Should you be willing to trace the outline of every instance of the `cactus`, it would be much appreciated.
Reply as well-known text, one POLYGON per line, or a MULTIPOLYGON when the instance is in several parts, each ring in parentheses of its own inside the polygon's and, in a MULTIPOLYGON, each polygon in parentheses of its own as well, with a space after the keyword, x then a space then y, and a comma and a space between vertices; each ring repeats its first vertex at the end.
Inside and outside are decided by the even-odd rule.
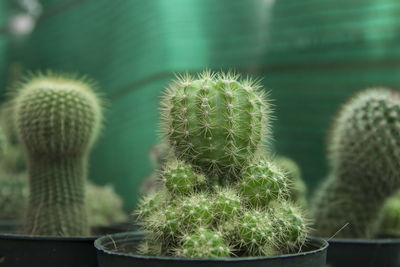
POLYGON ((248 203, 256 207, 259 206, 264 206, 268 205, 270 201, 288 198, 288 182, 283 172, 278 169, 275 164, 266 160, 258 160, 247 167, 243 173, 238 186, 242 196, 248 203))
POLYGON ((307 193, 307 189, 306 185, 302 179, 300 167, 298 165, 295 161, 287 157, 281 156, 275 158, 274 162, 275 162, 277 166, 284 171, 288 179, 291 184, 289 195, 291 200, 306 208, 307 204, 307 200, 306 197, 307 193))
POLYGON ((299 208, 286 201, 289 195, 290 185, 284 173, 271 161, 258 156, 262 154, 261 144, 266 142, 266 123, 270 120, 267 115, 268 107, 257 85, 250 80, 240 81, 237 76, 230 74, 213 74, 206 72, 199 76, 199 80, 194 80, 187 76, 181 77, 167 92, 163 100, 162 118, 164 127, 164 133, 177 157, 164 165, 159 175, 159 189, 142 198, 135 212, 138 216, 140 226, 147 234, 136 252, 151 255, 163 255, 179 257, 208 258, 242 256, 266 256, 299 251, 307 236, 308 224, 299 208))
POLYGON ((0 169, 0 219, 5 219, 22 220, 24 215, 26 211, 26 207, 28 202, 28 181, 26 173, 19 174, 6 172, 0 169))
POLYGON ((85 201, 87 208, 88 220, 90 226, 111 225, 109 224, 125 221, 127 218, 127 216, 123 210, 122 205, 122 199, 115 193, 114 189, 111 185, 99 186, 95 185, 91 183, 86 184, 85 201))
POLYGON ((175 256, 189 258, 209 258, 228 257, 231 250, 224 240, 222 234, 218 232, 208 230, 203 228, 199 228, 198 230, 190 234, 184 235, 182 239, 182 246, 178 248, 174 251, 175 256))
POLYGON ((14 99, 15 121, 18 136, 24 147, 28 164, 30 193, 28 210, 25 221, 25 232, 30 235, 71 236, 83 236, 89 234, 89 226, 84 201, 84 189, 87 173, 87 163, 89 151, 98 135, 102 121, 101 102, 92 89, 92 85, 85 80, 70 76, 49 73, 31 77, 22 83, 14 99))
POLYGON ((376 232, 378 236, 389 237, 400 237, 400 191, 397 191, 395 195, 387 199, 382 209, 381 210, 379 218, 377 224, 377 228, 376 232))
POLYGON ((256 151, 266 139, 267 135, 268 116, 266 116, 269 109, 264 97, 259 89, 260 85, 249 79, 241 81, 238 76, 230 73, 215 75, 208 71, 204 71, 196 80, 188 75, 181 77, 169 87, 162 101, 162 123, 165 136, 178 158, 185 160, 211 178, 222 175, 228 178, 237 177, 242 169, 251 160, 256 151))
POLYGON ((400 93, 391 90, 382 88, 366 90, 356 95, 344 105, 333 125, 328 150, 328 157, 331 168, 329 178, 322 186, 314 199, 312 211, 316 224, 317 234, 327 237, 333 236, 340 228, 337 237, 366 238, 372 237, 375 231, 376 219, 387 197, 393 194, 400 186, 400 141, 399 137, 400 125, 400 93), (347 227, 341 228, 348 223, 347 227))

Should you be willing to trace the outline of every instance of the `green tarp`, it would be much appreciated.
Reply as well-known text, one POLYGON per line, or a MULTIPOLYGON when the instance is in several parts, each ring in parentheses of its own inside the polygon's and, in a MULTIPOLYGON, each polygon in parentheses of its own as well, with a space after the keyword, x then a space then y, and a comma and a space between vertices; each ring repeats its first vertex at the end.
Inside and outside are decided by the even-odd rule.
MULTIPOLYGON (((98 183, 112 183, 125 199, 126 208, 131 209, 137 201, 137 190, 142 179, 152 171, 147 153, 157 139, 158 109, 159 96, 172 77, 174 72, 197 72, 207 67, 214 70, 229 69, 263 78, 263 84, 273 100, 276 119, 273 124, 274 139, 271 143, 276 153, 290 156, 301 164, 304 177, 311 191, 326 174, 327 166, 324 153, 326 136, 332 118, 342 101, 358 89, 382 85, 400 89, 400 1, 393 0, 223 0, 40 0, 43 12, 32 34, 21 40, 17 40, 4 32, 0 32, 0 82, 3 90, 13 67, 17 63, 22 65, 25 70, 40 70, 48 69, 86 74, 98 81, 102 92, 108 100, 107 117, 103 133, 91 156, 90 177, 98 183)), ((0 24, 6 24, 7 4, 0 0, 0 24)))

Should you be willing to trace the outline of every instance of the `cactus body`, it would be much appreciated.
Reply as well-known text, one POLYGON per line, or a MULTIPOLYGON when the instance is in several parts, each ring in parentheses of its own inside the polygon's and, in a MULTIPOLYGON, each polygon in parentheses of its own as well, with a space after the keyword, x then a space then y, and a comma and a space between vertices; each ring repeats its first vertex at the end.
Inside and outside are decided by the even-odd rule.
POLYGON ((166 187, 171 194, 180 194, 184 195, 194 191, 195 188, 205 183, 205 179, 203 175, 195 173, 192 167, 184 162, 180 161, 175 161, 167 164, 168 168, 165 169, 162 174, 166 187))
POLYGON ((380 217, 377 224, 377 228, 376 232, 378 236, 389 237, 400 237, 400 191, 397 191, 395 195, 387 199, 380 213, 380 217))
POLYGON ((295 161, 287 157, 279 156, 274 161, 277 166, 284 171, 288 179, 291 184, 289 192, 290 199, 295 202, 305 207, 307 206, 307 201, 306 197, 307 193, 307 189, 306 185, 302 179, 300 167, 298 165, 295 161))
POLYGON ((22 85, 15 98, 15 113, 16 126, 19 138, 25 149, 28 165, 29 174, 30 194, 28 211, 25 223, 27 234, 36 235, 75 236, 88 235, 89 230, 84 201, 84 187, 87 174, 87 159, 89 151, 99 132, 101 121, 101 107, 100 102, 88 83, 73 78, 53 74, 49 74, 45 76, 41 75, 32 78, 22 85))
POLYGON ((158 191, 144 198, 140 203, 136 212, 139 216, 139 223, 147 233, 145 240, 141 243, 139 253, 198 258, 207 258, 237 256, 256 256, 275 255, 299 250, 305 240, 308 229, 302 214, 284 199, 288 197, 289 184, 283 172, 278 169, 274 163, 254 156, 260 144, 265 141, 266 124, 269 120, 266 116, 267 107, 256 86, 249 81, 240 82, 232 75, 212 75, 206 72, 196 80, 185 77, 177 81, 167 93, 163 101, 163 111, 164 130, 175 153, 179 159, 171 160, 162 168, 161 177, 163 182, 158 191), (279 203, 285 206, 279 209, 279 203))
POLYGON ((188 234, 183 237, 182 246, 175 250, 175 255, 180 257, 191 258, 207 258, 228 257, 230 253, 230 248, 224 241, 221 233, 215 231, 211 231, 203 228, 201 228, 192 234, 188 234))
POLYGON ((241 194, 246 201, 251 205, 255 207, 266 206, 272 201, 280 199, 285 199, 288 195, 288 190, 289 188, 287 179, 281 170, 280 170, 272 163, 265 160, 259 160, 254 163, 249 165, 242 175, 238 185, 241 194))
POLYGON ((248 81, 239 81, 237 76, 228 74, 214 75, 205 71, 197 80, 187 77, 183 77, 171 85, 163 100, 163 111, 162 116, 165 135, 174 149, 177 156, 187 161, 204 172, 213 176, 224 174, 229 177, 237 175, 245 164, 252 159, 253 155, 261 144, 261 140, 265 140, 267 120, 266 114, 267 106, 262 94, 258 91, 258 85, 248 81))
POLYGON ((338 233, 337 237, 368 238, 374 234, 374 229, 379 212, 386 198, 395 192, 400 186, 400 140, 399 136, 400 128, 400 93, 386 89, 371 89, 361 92, 344 105, 333 126, 329 146, 329 153, 328 157, 330 161, 331 175, 319 191, 314 200, 312 211, 316 224, 318 234, 327 237, 332 235, 348 222, 350 224, 338 233))

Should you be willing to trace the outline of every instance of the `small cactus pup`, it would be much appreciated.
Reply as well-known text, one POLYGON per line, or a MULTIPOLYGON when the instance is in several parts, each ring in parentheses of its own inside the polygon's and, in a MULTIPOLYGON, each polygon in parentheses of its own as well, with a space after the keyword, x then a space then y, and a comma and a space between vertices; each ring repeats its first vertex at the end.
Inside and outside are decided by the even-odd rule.
POLYGON ((396 194, 388 198, 381 210, 379 219, 377 225, 377 230, 376 232, 379 237, 400 237, 400 191, 397 191, 396 194))
POLYGON ((261 145, 268 138, 268 115, 269 107, 258 83, 248 79, 241 80, 239 76, 229 73, 214 74, 206 71, 194 78, 188 75, 180 77, 170 85, 163 98, 161 115, 164 135, 178 158, 189 162, 192 166, 206 174, 210 178, 224 175, 230 179, 237 177, 250 160, 261 145))
POLYGON ((305 208, 307 205, 307 198, 306 200, 307 192, 307 188, 305 183, 302 178, 301 174, 301 170, 298 164, 293 160, 287 157, 283 156, 279 156, 274 159, 274 161, 276 164, 286 175, 288 179, 291 184, 290 188, 289 197, 293 202, 297 203, 305 208))
POLYGON ((362 91, 349 100, 342 108, 334 123, 331 133, 328 150, 328 157, 331 170, 329 177, 317 193, 313 202, 312 213, 316 223, 315 227, 319 236, 329 237, 337 233, 336 237, 359 238, 369 238, 373 236, 376 228, 376 221, 386 199, 397 191, 400 186, 400 93, 389 89, 379 88, 362 91))
POLYGON ((25 221, 25 232, 29 235, 64 236, 82 236, 89 235, 89 227, 84 200, 88 155, 101 127, 102 115, 102 108, 100 99, 93 90, 91 84, 85 80, 71 76, 48 73, 31 77, 21 84, 14 100, 16 130, 25 150, 28 165, 30 194, 28 210, 25 221))

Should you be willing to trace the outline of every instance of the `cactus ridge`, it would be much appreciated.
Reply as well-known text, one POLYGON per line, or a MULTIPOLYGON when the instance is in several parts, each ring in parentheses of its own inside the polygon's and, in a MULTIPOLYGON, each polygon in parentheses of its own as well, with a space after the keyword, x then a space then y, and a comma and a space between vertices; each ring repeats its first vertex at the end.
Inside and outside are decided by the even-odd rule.
POLYGON ((224 173, 238 175, 242 168, 253 156, 256 151, 261 145, 262 141, 266 139, 268 132, 267 114, 269 110, 263 94, 259 89, 259 84, 248 79, 240 81, 239 76, 231 73, 215 75, 207 70, 195 79, 188 75, 178 78, 168 89, 162 101, 162 119, 163 131, 170 144, 174 149, 177 156, 189 162, 204 172, 215 176, 224 173))
POLYGON ((21 85, 13 101, 15 113, 15 122, 18 136, 25 149, 28 165, 30 190, 29 205, 25 222, 26 234, 37 235, 64 236, 84 236, 89 234, 89 228, 84 198, 85 182, 86 182, 88 153, 100 131, 102 118, 102 102, 92 89, 90 84, 84 80, 69 76, 50 73, 30 77, 21 85))

